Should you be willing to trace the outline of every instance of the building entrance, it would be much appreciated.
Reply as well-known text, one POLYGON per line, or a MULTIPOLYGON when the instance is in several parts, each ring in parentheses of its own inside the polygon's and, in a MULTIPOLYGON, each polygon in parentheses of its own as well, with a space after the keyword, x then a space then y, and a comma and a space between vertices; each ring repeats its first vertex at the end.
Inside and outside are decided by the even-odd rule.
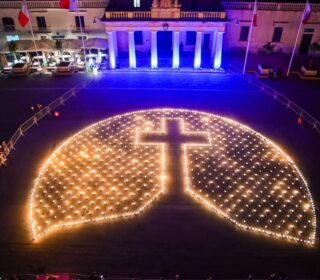
POLYGON ((161 67, 172 67, 172 63, 173 39, 173 35, 172 31, 160 31, 158 32, 157 33, 157 40, 158 60, 158 66, 161 67))
POLYGON ((309 48, 312 40, 313 34, 303 34, 301 41, 299 50, 299 54, 304 55, 308 54, 309 48))

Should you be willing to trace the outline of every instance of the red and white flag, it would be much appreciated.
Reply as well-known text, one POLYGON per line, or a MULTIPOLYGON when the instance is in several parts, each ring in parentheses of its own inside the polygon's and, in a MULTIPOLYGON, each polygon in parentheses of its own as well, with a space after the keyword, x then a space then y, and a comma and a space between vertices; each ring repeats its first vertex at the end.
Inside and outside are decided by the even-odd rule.
POLYGON ((253 26, 255 26, 256 28, 257 24, 257 5, 255 2, 253 13, 253 26))
POLYGON ((69 9, 70 7, 70 1, 68 0, 60 0, 60 8, 65 9, 69 9))
POLYGON ((69 9, 69 11, 73 12, 77 10, 77 5, 76 0, 60 0, 60 8, 65 9, 69 9))
POLYGON ((310 18, 311 17, 311 13, 312 11, 311 6, 309 2, 310 1, 307 1, 306 6, 304 11, 303 20, 303 24, 306 24, 310 18))
POLYGON ((19 22, 22 27, 25 27, 26 25, 29 21, 29 15, 28 10, 25 4, 26 3, 22 3, 22 6, 20 11, 19 12, 18 18, 19 22))

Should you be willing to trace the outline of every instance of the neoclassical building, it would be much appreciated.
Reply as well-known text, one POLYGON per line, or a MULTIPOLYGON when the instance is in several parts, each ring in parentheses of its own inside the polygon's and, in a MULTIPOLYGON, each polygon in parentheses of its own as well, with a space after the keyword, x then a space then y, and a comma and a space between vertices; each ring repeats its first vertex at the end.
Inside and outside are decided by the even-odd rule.
MULTIPOLYGON (((180 68, 182 53, 188 53, 189 60, 192 56, 193 61, 188 66, 198 69, 205 65, 215 69, 221 69, 222 51, 243 53, 247 46, 254 5, 254 1, 186 0, 111 0, 107 8, 103 20, 109 40, 110 62, 111 69, 123 66, 118 63, 117 58, 120 53, 127 53, 128 61, 127 68, 137 68, 137 53, 143 52, 149 56, 149 63, 145 58, 143 66, 149 66, 153 69, 159 68, 159 59, 166 55, 172 57, 171 66, 174 70, 180 68)), ((258 0, 257 8, 258 24, 252 31, 250 52, 259 52, 266 45, 270 43, 274 47, 273 52, 284 53, 291 53, 293 49, 303 12, 305 8, 305 0, 258 0)), ((303 25, 298 38, 298 46, 296 50, 298 54, 305 55, 312 53, 310 49, 311 43, 320 42, 320 5, 318 0, 309 0, 312 7, 311 17, 307 23, 303 25)))
POLYGON ((117 57, 118 51, 123 51, 128 50, 129 54, 129 68, 136 68, 137 64, 136 51, 150 52, 150 67, 154 69, 158 68, 158 59, 159 55, 172 55, 172 62, 171 67, 177 70, 180 66, 180 51, 191 51, 193 55, 193 68, 196 69, 200 68, 202 63, 202 50, 210 51, 210 64, 215 69, 220 69, 223 41, 223 35, 225 31, 225 26, 228 21, 225 10, 219 0, 208 1, 204 0, 186 0, 182 1, 174 0, 123 0, 121 1, 111 1, 106 10, 105 16, 103 19, 108 36, 109 44, 110 68, 114 70, 117 66, 117 57))

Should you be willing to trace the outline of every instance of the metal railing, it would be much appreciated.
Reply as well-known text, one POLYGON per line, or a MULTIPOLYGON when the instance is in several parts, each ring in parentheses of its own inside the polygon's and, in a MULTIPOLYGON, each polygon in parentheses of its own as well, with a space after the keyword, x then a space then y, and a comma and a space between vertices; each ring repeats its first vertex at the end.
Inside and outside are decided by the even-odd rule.
POLYGON ((39 121, 48 115, 52 112, 57 108, 62 105, 72 97, 73 97, 81 90, 86 88, 90 82, 84 82, 70 89, 66 92, 60 97, 55 100, 28 119, 22 124, 19 127, 15 132, 8 142, 3 145, 0 154, 0 166, 5 165, 6 161, 12 150, 14 150, 16 144, 24 134, 27 131, 35 125, 37 125, 39 121))
POLYGON ((1 25, 1 30, 5 32, 14 32, 16 30, 15 25, 1 25))
MULTIPOLYGON (((305 3, 281 3, 265 2, 261 2, 257 4, 258 11, 259 10, 273 10, 294 11, 303 11, 305 7, 305 3)), ((249 10, 253 10, 254 3, 252 2, 227 1, 222 1, 222 4, 225 9, 249 10)), ((320 4, 311 4, 313 12, 314 11, 320 11, 320 4)))
MULTIPOLYGON (((29 0, 28 2, 28 6, 30 9, 37 8, 59 8, 60 6, 59 2, 58 0, 50 1, 43 1, 29 0)), ((79 6, 81 8, 104 8, 108 6, 109 0, 78 0, 79 6)), ((9 8, 20 9, 21 7, 21 1, 17 0, 9 0, 5 1, 0 1, 0 8, 9 8)))
MULTIPOLYGON (((225 19, 226 17, 226 13, 224 12, 199 12, 183 11, 173 16, 172 14, 165 14, 165 17, 181 19, 189 20, 190 19, 208 19, 212 20, 219 19, 225 19)), ((117 20, 122 19, 126 20, 127 19, 148 19, 155 18, 157 19, 162 18, 161 15, 157 14, 156 15, 151 12, 147 11, 132 12, 126 11, 116 11, 114 12, 106 12, 106 15, 105 13, 107 19, 113 19, 117 20)))
POLYGON ((236 67, 230 64, 228 66, 229 71, 230 71, 238 75, 249 83, 258 88, 282 104, 293 112, 298 116, 304 119, 311 127, 313 129, 320 135, 320 122, 313 116, 306 111, 291 100, 276 90, 271 87, 260 81, 255 77, 251 76, 247 74, 242 74, 242 71, 236 67))

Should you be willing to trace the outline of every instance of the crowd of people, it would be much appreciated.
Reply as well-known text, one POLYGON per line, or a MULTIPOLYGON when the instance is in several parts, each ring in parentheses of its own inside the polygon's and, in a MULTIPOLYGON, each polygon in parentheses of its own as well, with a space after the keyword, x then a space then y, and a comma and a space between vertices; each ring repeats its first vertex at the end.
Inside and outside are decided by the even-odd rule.
POLYGON ((0 148, 0 166, 3 165, 7 164, 6 163, 8 151, 8 148, 5 142, 6 141, 2 141, 0 148))

